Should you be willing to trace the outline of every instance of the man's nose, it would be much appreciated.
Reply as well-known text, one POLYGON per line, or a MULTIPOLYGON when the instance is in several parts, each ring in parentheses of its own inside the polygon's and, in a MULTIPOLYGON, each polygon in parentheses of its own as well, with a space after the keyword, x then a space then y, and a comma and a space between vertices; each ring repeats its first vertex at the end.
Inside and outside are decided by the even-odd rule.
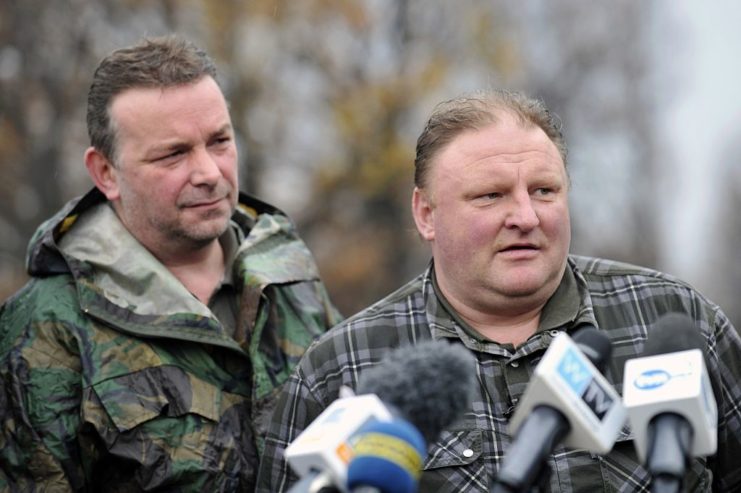
POLYGON ((194 150, 191 168, 191 181, 194 185, 207 184, 213 184, 218 181, 222 174, 215 158, 210 154, 205 147, 194 150))
POLYGON ((505 226, 511 228, 518 228, 525 231, 531 230, 539 225, 539 218, 533 205, 532 197, 526 193, 511 196, 511 203, 505 221, 505 226))

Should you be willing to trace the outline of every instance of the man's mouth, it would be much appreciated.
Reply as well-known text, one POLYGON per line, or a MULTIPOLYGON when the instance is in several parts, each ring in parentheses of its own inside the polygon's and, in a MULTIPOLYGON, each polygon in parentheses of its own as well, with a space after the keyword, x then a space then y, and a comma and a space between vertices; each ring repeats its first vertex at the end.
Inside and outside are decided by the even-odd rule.
POLYGON ((222 201, 225 198, 211 198, 213 199, 202 200, 186 203, 184 207, 188 208, 205 207, 212 206, 222 201))
POLYGON ((513 244, 501 249, 500 248, 500 252, 521 251, 525 251, 538 250, 538 247, 532 244, 513 244))

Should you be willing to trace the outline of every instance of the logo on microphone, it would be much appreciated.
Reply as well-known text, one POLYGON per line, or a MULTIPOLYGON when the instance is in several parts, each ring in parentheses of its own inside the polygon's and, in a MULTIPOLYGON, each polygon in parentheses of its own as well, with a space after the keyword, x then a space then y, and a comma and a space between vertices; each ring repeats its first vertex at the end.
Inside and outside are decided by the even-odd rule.
POLYGON ((633 382, 634 386, 640 390, 652 390, 661 387, 671 380, 672 376, 671 374, 664 370, 658 369, 653 370, 647 370, 638 375, 633 382))
POLYGON ((609 390, 605 388, 595 379, 591 369, 587 364, 583 357, 579 356, 576 351, 569 349, 564 355, 557 368, 558 372, 561 377, 569 386, 573 392, 579 396, 600 422, 605 416, 612 406, 614 401, 610 395, 609 390))

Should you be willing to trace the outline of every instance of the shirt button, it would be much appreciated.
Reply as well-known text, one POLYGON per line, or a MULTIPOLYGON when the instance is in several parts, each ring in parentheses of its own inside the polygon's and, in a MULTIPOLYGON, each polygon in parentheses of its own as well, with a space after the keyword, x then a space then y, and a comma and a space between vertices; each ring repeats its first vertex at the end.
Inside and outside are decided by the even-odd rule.
POLYGON ((474 453, 473 450, 469 449, 467 449, 463 451, 463 456, 467 458, 468 458, 472 457, 474 453))
POLYGON ((550 335, 555 338, 559 333, 559 331, 554 329, 549 331, 550 335))
POLYGON ((510 364, 511 366, 515 368, 519 367, 519 362, 517 361, 512 361, 510 364))

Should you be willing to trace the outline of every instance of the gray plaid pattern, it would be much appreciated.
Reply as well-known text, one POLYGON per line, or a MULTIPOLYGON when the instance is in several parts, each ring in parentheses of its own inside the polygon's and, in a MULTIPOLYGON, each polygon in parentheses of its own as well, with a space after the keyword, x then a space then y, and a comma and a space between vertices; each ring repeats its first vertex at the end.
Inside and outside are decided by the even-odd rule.
MULTIPOLYGON (((432 268, 397 291, 336 327, 311 346, 280 396, 268 435, 259 474, 257 492, 283 492, 297 479, 282 457, 284 448, 336 398, 341 385, 355 386, 359 374, 376 363, 391 349, 425 339, 444 339, 466 346, 477 357, 478 392, 469 410, 429 447, 419 490, 423 492, 487 492, 512 440, 506 426, 534 370, 554 336, 564 329, 570 333, 582 324, 593 324, 611 338, 614 354, 604 376, 621 392, 624 362, 641 354, 647 333, 658 318, 668 312, 684 312, 693 319, 707 341, 709 370, 716 391, 719 410, 718 451, 714 457, 696 459, 690 465, 685 484, 686 492, 741 491, 741 381, 741 339, 720 309, 685 283, 663 273, 621 263, 572 255, 562 285, 545 308, 538 332, 516 350, 510 345, 502 345, 481 339, 457 317, 435 293, 432 268)), ((636 457, 630 430, 625 427, 612 451, 605 456, 558 446, 548 461, 552 472, 542 492, 647 492, 650 477, 636 457)))

